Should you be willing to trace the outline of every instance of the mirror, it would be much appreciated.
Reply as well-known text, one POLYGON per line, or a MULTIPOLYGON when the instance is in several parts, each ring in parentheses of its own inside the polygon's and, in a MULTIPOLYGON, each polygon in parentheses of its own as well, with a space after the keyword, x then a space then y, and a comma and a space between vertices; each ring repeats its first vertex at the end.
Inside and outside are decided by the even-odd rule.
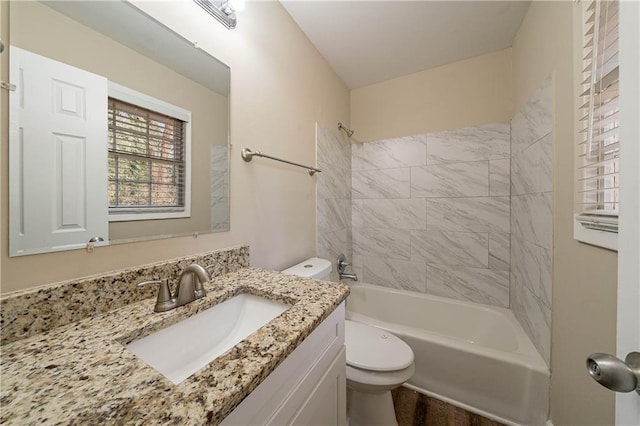
MULTIPOLYGON (((10 64, 10 81, 18 87, 10 96, 10 256, 84 248, 92 237, 95 246, 229 230, 229 112, 230 68, 125 1, 79 1, 25 2, 10 2, 10 64), (92 107, 91 90, 73 76, 76 71, 105 82, 109 99, 121 89, 188 113, 183 134, 190 136, 190 144, 184 148, 186 165, 165 173, 164 180, 185 182, 175 192, 182 201, 179 215, 167 207, 158 215, 149 214, 150 207, 130 207, 127 215, 118 215, 114 205, 113 175, 122 181, 130 178, 123 165, 116 169, 107 149, 99 149, 95 166, 86 159, 97 155, 89 154, 90 138, 72 135, 66 130, 51 131, 43 136, 28 139, 22 103, 47 103, 67 118, 95 112, 109 130, 99 130, 101 143, 111 144, 111 124, 107 124, 105 107, 92 107), (38 84, 26 84, 22 51, 54 66, 72 66, 62 73, 68 81, 54 78, 42 87, 56 86, 46 94, 38 92, 38 84), (51 142, 52 148, 32 148, 33 139, 51 142), (91 196, 98 200, 92 205, 91 196)), ((148 193, 155 193, 157 180, 149 176, 148 193)), ((40 75, 47 67, 35 63, 40 75)), ((35 118, 38 129, 47 121, 35 118)), ((101 105, 107 105, 103 95, 98 95, 101 105)), ((137 175, 156 176, 151 170, 137 175)), ((51 122, 67 129, 54 117, 51 122)))

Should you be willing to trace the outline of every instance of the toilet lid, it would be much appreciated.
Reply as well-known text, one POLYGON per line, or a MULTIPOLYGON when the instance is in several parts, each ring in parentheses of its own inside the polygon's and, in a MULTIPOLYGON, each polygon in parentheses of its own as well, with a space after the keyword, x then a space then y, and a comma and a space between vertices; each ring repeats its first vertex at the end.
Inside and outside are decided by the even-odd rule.
POLYGON ((345 320, 345 339, 347 364, 354 367, 375 371, 391 371, 400 370, 408 367, 414 362, 414 357, 412 349, 402 340, 390 333, 382 329, 353 321, 345 320))

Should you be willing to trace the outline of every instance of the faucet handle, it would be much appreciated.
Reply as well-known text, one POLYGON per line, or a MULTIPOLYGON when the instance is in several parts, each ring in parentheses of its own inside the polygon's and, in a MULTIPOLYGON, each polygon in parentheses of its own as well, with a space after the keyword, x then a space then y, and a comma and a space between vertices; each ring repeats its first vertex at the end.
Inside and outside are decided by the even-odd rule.
POLYGON ((346 262, 346 258, 344 254, 341 253, 338 258, 337 261, 337 270, 339 274, 342 274, 347 266, 350 266, 350 263, 346 262))
POLYGON ((137 284, 137 287, 146 287, 147 285, 156 284, 160 284, 163 282, 160 280, 151 280, 147 281, 141 282, 137 284))
POLYGON ((141 282, 136 286, 143 287, 152 284, 159 284, 160 286, 156 303, 154 311, 158 312, 163 312, 175 307, 176 303, 175 299, 172 297, 170 288, 169 287, 168 279, 165 279, 159 280, 154 280, 141 282))

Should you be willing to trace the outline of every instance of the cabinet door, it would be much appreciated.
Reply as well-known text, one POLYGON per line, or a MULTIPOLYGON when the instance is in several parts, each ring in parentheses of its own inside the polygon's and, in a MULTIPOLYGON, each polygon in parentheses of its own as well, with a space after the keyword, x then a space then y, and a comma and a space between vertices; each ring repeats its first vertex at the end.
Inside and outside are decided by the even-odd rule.
MULTIPOLYGON (((342 368, 342 377, 346 374, 346 364, 344 352, 344 301, 281 363, 281 364, 222 421, 222 425, 232 426, 265 425, 279 426, 289 424, 297 417, 318 387, 326 378, 328 374, 339 375, 338 369, 342 368), (342 355, 340 363, 336 365, 336 359, 342 355)), ((340 392, 336 391, 336 398, 341 398, 343 402, 339 403, 338 407, 346 407, 346 382, 343 377, 340 392)), ((343 424, 347 420, 337 423, 334 418, 329 424, 343 424)), ((319 424, 319 422, 311 421, 310 425, 319 424)))
POLYGON ((346 352, 344 346, 334 360, 329 369, 312 392, 301 408, 292 419, 291 424, 304 426, 313 425, 346 425, 346 352))

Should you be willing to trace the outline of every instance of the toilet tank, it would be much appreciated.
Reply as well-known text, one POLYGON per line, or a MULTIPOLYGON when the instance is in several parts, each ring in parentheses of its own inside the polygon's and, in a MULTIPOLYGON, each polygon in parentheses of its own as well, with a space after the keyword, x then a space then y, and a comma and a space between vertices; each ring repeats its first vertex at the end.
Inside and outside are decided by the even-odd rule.
POLYGON ((295 275, 308 278, 312 278, 320 280, 328 280, 330 275, 332 266, 330 261, 325 259, 315 257, 303 261, 293 266, 282 271, 282 273, 290 275, 295 275))

